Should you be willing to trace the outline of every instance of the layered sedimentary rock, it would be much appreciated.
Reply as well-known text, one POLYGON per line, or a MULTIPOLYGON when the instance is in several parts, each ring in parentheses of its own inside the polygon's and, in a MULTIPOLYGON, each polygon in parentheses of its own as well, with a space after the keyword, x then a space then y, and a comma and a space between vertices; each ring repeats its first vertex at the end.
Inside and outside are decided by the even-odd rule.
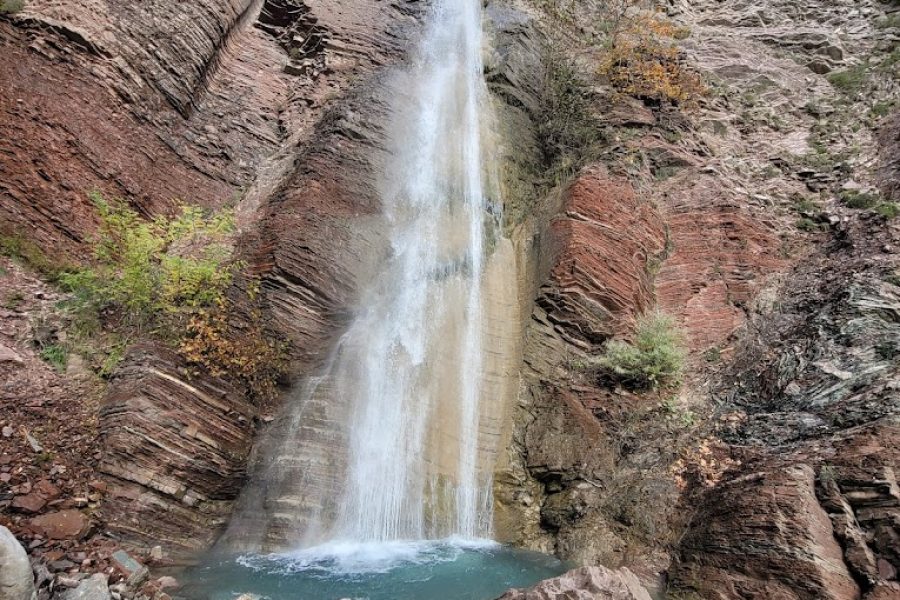
POLYGON ((897 364, 892 351, 898 337, 896 285, 883 279, 892 259, 887 251, 897 234, 891 229, 874 230, 866 222, 849 222, 836 242, 826 249, 830 261, 818 256, 795 267, 782 293, 783 303, 764 315, 753 315, 754 335, 737 347, 735 363, 722 376, 721 389, 728 389, 718 435, 744 449, 733 453, 739 464, 718 487, 699 493, 689 501, 700 508, 682 546, 672 577, 675 587, 696 590, 705 597, 769 597, 777 592, 789 598, 845 598, 890 596, 899 592, 897 544, 900 534, 900 508, 896 484, 898 424, 897 364), (806 566, 781 564, 786 557, 803 559, 806 566), (800 514, 784 513, 794 504, 807 506, 800 514), (726 556, 752 556, 751 560, 731 563, 726 556))
POLYGON ((164 541, 171 552, 177 555, 204 548, 209 544, 229 514, 230 503, 237 495, 244 481, 246 460, 253 440, 255 408, 235 389, 220 379, 202 374, 189 376, 186 364, 173 352, 153 345, 139 345, 132 349, 119 370, 101 407, 101 431, 104 454, 99 469, 109 477, 110 488, 104 512, 112 527, 131 538, 133 543, 152 546, 164 541))
MULTIPOLYGON (((19 13, 0 18, 0 43, 7 58, 0 67, 0 155, 3 235, 23 235, 54 256, 83 257, 96 220, 87 193, 93 190, 122 197, 148 216, 170 211, 179 201, 211 207, 238 204, 239 254, 261 283, 262 319, 273 336, 291 341, 293 373, 304 373, 319 364, 345 319, 358 278, 382 251, 372 216, 378 211, 370 162, 377 159, 380 123, 384 115, 375 69, 400 58, 408 38, 417 27, 416 8, 403 3, 358 2, 337 11, 332 3, 292 0, 126 4, 34 0, 19 13), (336 102, 352 78, 370 84, 347 101, 336 102)), ((134 541, 166 540, 181 550, 200 548, 213 537, 242 483, 258 410, 220 380, 201 373, 189 377, 177 357, 160 347, 141 347, 111 383, 100 424, 105 449, 102 470, 113 478, 115 497, 104 514, 112 528, 134 541)))
POLYGON ((858 587, 844 564, 841 548, 832 534, 831 521, 816 499, 815 472, 808 465, 796 465, 776 471, 750 473, 720 484, 708 494, 707 502, 695 517, 696 525, 690 529, 681 546, 682 559, 686 564, 678 570, 678 579, 693 582, 703 598, 806 598, 839 599, 859 597, 858 587))

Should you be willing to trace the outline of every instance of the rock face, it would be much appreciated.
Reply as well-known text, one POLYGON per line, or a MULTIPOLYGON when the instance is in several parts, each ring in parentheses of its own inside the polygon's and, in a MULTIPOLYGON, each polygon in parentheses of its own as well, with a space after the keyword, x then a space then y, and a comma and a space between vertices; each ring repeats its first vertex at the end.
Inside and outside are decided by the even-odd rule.
POLYGON ((75 588, 62 595, 63 600, 111 600, 111 595, 108 588, 106 575, 99 573, 92 576, 83 581, 75 588))
POLYGON ((681 546, 683 566, 677 571, 679 580, 692 582, 703 598, 774 598, 778 597, 836 599, 860 597, 859 588, 844 563, 842 549, 832 533, 831 519, 817 501, 815 473, 808 465, 796 465, 777 471, 750 473, 720 484, 710 491, 702 508, 694 517, 696 526, 690 528, 681 546))
POLYGON ((568 189, 561 214, 551 222, 549 243, 555 256, 548 280, 541 289, 537 304, 554 330, 568 343, 586 350, 593 350, 615 333, 627 331, 635 316, 647 310, 653 298, 651 269, 663 261, 666 247, 666 234, 662 220, 654 207, 637 196, 628 181, 606 177, 596 169, 585 171, 568 189))
POLYGON ((625 568, 612 570, 601 567, 583 567, 568 572, 558 577, 543 581, 528 590, 516 589, 509 591, 496 600, 650 600, 650 595, 632 572, 625 568))
POLYGON ((226 519, 231 500, 236 496, 243 482, 244 466, 252 441, 254 408, 235 390, 217 378, 202 376, 187 380, 180 357, 159 347, 146 345, 133 348, 119 371, 101 408, 101 436, 106 451, 99 469, 109 477, 111 485, 104 512, 111 526, 150 546, 161 540, 179 540, 173 550, 182 552, 203 547, 211 542, 216 530, 226 519))
MULTIPOLYGON (((897 413, 895 343, 896 226, 871 215, 852 214, 837 202, 842 187, 879 182, 886 197, 895 193, 896 119, 887 118, 879 137, 853 123, 865 103, 846 109, 848 100, 821 74, 849 66, 856 58, 892 64, 874 26, 882 11, 875 3, 837 5, 812 1, 798 5, 777 0, 761 5, 742 2, 671 2, 669 15, 692 31, 683 46, 688 61, 714 76, 735 95, 713 96, 691 116, 607 96, 600 88, 590 98, 602 106, 608 149, 600 163, 584 168, 563 192, 561 209, 551 197, 533 212, 549 211, 553 225, 531 237, 538 300, 527 329, 522 391, 509 468, 496 476, 498 531, 509 539, 587 564, 630 565, 648 584, 668 570, 672 594, 714 598, 855 598, 893 590, 896 568, 890 544, 896 533, 890 472, 896 468, 890 429, 897 413), (618 388, 583 367, 611 336, 628 337, 635 316, 653 305, 676 316, 690 347, 689 378, 680 394, 636 394, 618 388), (618 193, 620 172, 627 173, 637 195, 618 193), (834 236, 808 239, 797 230, 826 231, 832 223, 834 236), (847 22, 847 32, 833 33, 836 22, 847 22), (821 144, 831 144, 834 155, 822 156, 821 144)), ((889 67, 872 70, 871 92, 882 99, 896 94, 889 67)))
MULTIPOLYGON (((0 91, 0 158, 5 173, 0 184, 0 235, 28 230, 28 238, 54 258, 80 255, 95 226, 94 210, 85 194, 93 190, 124 198, 147 216, 171 211, 178 201, 216 208, 241 200, 237 209, 242 235, 238 253, 260 282, 264 319, 275 336, 292 341, 292 376, 302 377, 320 364, 344 322, 359 277, 368 277, 367 265, 385 252, 378 233, 375 170, 380 150, 385 69, 402 59, 407 42, 417 30, 419 8, 399 0, 387 4, 366 0, 337 8, 331 0, 192 1, 135 9, 128 4, 33 0, 19 13, 0 19, 1 78, 11 83, 0 91), (360 91, 347 93, 353 82, 360 91)), ((113 531, 137 546, 168 540, 176 558, 205 547, 218 534, 243 483, 259 409, 218 379, 201 373, 190 378, 179 359, 161 347, 133 348, 103 402, 99 429, 104 452, 99 469, 109 477, 109 494, 102 513, 113 531)), ((19 499, 22 511, 36 508, 35 497, 19 499)))
POLYGON ((24 550, 18 541, 6 527, 0 526, 0 600, 32 600, 36 597, 30 562, 24 550))

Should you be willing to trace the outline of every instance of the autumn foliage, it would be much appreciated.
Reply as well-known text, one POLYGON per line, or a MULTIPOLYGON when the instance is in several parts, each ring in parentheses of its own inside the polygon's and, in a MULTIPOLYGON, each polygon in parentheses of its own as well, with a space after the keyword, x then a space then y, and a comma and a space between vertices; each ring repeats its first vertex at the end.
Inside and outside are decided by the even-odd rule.
POLYGON ((190 318, 185 334, 178 346, 179 353, 196 369, 202 369, 215 376, 224 376, 243 387, 246 393, 254 400, 261 401, 271 399, 276 393, 276 382, 283 369, 283 349, 279 344, 268 340, 258 321, 240 328, 229 326, 228 318, 229 311, 223 306, 219 310, 199 311, 190 318))
POLYGON ((706 93, 707 89, 700 75, 687 66, 675 42, 686 34, 685 30, 674 26, 670 21, 655 13, 644 13, 636 16, 621 19, 612 33, 607 50, 601 64, 600 71, 617 91, 640 98, 658 101, 666 101, 683 105, 694 105, 698 98, 706 93))

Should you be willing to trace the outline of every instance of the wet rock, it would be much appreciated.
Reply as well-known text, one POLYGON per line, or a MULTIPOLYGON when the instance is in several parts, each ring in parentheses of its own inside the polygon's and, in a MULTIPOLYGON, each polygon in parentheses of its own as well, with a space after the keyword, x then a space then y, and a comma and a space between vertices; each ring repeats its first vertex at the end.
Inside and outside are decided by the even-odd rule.
POLYGON ((63 596, 63 600, 110 600, 111 597, 107 582, 107 576, 101 573, 98 573, 83 581, 79 584, 77 588, 70 590, 63 596))
POLYGON ((173 589, 177 589, 181 587, 181 585, 177 579, 173 577, 169 576, 164 576, 157 579, 156 582, 157 587, 161 590, 173 589))
POLYGON ((80 540, 90 531, 90 520, 80 511, 73 509, 68 509, 62 511, 45 514, 31 519, 30 526, 42 532, 47 537, 54 540, 80 540))
POLYGON ((611 570, 604 567, 595 566, 575 569, 555 578, 543 581, 529 589, 512 589, 501 596, 496 600, 651 600, 650 595, 633 573, 626 568, 611 570))
POLYGON ((110 559, 115 569, 125 577, 129 586, 136 587, 145 581, 149 575, 149 570, 144 565, 137 561, 124 551, 118 550, 111 555, 110 559))
POLYGON ((36 597, 31 568, 28 557, 24 549, 18 541, 6 527, 0 526, 0 600, 31 600, 36 597))

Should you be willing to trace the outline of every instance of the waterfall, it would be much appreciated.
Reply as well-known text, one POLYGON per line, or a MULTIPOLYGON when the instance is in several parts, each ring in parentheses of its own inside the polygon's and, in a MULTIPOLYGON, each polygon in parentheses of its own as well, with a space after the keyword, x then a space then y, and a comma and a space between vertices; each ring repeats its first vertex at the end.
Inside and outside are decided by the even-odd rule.
POLYGON ((415 62, 406 76, 409 86, 408 109, 397 113, 389 145, 392 156, 384 177, 383 197, 390 228, 392 256, 374 287, 364 296, 364 309, 345 336, 332 374, 336 392, 349 400, 352 416, 348 431, 348 466, 334 533, 338 539, 365 541, 436 538, 451 535, 472 538, 490 535, 491 475, 478 461, 482 365, 482 285, 489 218, 482 134, 482 109, 487 97, 482 75, 480 5, 478 0, 437 0, 415 62))
POLYGON ((492 526, 492 472, 506 433, 504 412, 514 396, 519 333, 514 254, 510 241, 500 236, 499 188, 491 140, 490 112, 481 59, 481 8, 479 0, 436 0, 411 63, 391 75, 391 116, 383 129, 387 160, 375 183, 382 201, 388 250, 359 294, 358 309, 323 371, 300 386, 283 414, 257 445, 254 472, 219 548, 256 552, 339 545, 372 544, 402 540, 471 539, 490 537, 492 526))

